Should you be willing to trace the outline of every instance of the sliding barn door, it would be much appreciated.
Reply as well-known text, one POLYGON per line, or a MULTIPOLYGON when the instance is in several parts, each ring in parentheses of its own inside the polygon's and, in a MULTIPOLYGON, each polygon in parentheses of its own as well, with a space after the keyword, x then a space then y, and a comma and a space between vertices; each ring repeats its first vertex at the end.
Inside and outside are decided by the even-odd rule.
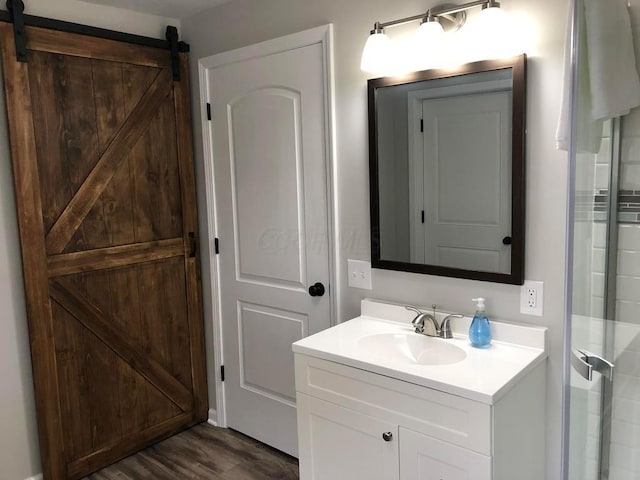
POLYGON ((173 81, 170 51, 38 28, 26 28, 28 63, 17 63, 11 25, 1 24, 2 57, 21 242, 41 448, 45 480, 77 479, 207 417, 203 332, 196 247, 196 216, 186 55, 181 54, 181 81, 173 81))

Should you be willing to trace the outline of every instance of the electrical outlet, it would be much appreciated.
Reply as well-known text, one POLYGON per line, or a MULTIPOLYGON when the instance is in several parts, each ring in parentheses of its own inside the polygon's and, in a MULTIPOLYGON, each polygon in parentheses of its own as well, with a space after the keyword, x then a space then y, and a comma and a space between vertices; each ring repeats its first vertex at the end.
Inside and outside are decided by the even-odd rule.
POLYGON ((348 283, 349 287, 359 288, 368 290, 372 290, 371 271, 371 266, 370 262, 353 260, 349 259, 348 262, 348 283))
POLYGON ((543 316, 543 282, 535 281, 525 281, 524 285, 521 288, 521 297, 520 312, 524 314, 539 316, 543 316))

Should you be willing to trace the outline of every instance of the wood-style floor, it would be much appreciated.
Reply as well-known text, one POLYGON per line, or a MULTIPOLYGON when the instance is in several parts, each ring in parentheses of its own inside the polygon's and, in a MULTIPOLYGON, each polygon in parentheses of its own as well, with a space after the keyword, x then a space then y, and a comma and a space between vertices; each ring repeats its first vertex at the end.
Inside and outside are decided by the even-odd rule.
POLYGON ((205 424, 201 424, 155 445, 85 478, 84 480, 171 480, 194 479, 221 480, 263 480, 270 479, 297 480, 299 477, 297 460, 246 436, 232 430, 216 428, 205 424))

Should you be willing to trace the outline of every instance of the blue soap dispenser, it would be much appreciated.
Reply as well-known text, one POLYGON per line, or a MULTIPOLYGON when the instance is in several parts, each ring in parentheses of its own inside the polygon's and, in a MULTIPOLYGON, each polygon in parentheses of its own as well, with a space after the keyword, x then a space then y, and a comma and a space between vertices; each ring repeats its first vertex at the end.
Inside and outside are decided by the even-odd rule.
POLYGON ((469 339, 472 345, 477 348, 487 348, 490 346, 492 338, 490 324, 485 312, 485 298, 477 298, 472 300, 477 303, 477 308, 469 330, 469 339))

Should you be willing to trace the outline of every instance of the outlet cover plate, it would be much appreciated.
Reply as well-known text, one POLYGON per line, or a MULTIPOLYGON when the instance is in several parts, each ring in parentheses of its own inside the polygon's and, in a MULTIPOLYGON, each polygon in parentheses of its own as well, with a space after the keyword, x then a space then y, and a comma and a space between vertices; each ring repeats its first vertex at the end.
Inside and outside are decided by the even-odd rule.
POLYGON ((348 283, 349 287, 371 290, 372 288, 371 273, 371 263, 367 261, 352 260, 348 258, 348 283))
POLYGON ((526 280, 521 288, 520 303, 520 312, 523 314, 538 316, 543 316, 544 292, 544 283, 540 281, 534 281, 526 280))

